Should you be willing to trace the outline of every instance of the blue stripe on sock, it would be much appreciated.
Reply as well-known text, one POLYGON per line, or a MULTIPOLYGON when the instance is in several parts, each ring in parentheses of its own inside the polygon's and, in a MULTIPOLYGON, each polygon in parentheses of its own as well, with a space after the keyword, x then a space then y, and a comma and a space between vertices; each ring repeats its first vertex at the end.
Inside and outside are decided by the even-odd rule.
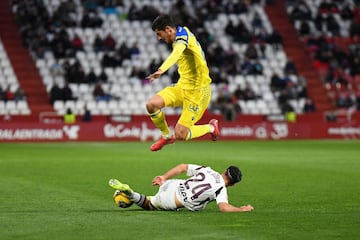
POLYGON ((189 130, 189 138, 186 140, 190 140, 192 137, 192 132, 193 131, 189 130))

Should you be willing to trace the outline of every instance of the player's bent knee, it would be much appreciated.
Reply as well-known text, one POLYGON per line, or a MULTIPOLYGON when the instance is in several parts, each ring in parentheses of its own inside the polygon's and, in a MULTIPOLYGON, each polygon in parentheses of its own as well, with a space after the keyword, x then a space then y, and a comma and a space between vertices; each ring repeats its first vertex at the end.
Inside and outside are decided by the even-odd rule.
POLYGON ((151 101, 147 101, 149 102, 146 102, 146 108, 148 112, 149 113, 153 113, 154 111, 154 107, 151 101))
POLYGON ((179 131, 175 131, 175 138, 178 140, 186 140, 187 135, 188 131, 181 130, 179 131))
POLYGON ((149 113, 153 113, 162 108, 165 106, 164 100, 159 96, 157 95, 155 95, 146 102, 146 108, 148 112, 149 113))
POLYGON ((146 104, 146 108, 148 112, 149 114, 150 112, 150 114, 155 112, 159 109, 160 109, 153 101, 149 100, 146 104))

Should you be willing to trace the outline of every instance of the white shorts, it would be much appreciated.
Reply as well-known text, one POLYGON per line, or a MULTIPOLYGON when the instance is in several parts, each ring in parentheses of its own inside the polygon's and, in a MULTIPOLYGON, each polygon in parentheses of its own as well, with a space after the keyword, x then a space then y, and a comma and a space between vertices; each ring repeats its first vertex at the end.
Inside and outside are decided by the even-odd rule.
POLYGON ((158 193, 154 196, 151 197, 150 201, 153 206, 157 209, 166 210, 176 210, 177 208, 175 201, 175 195, 178 189, 179 184, 184 181, 183 180, 177 179, 173 179, 169 180, 166 180, 164 184, 160 186, 158 193))

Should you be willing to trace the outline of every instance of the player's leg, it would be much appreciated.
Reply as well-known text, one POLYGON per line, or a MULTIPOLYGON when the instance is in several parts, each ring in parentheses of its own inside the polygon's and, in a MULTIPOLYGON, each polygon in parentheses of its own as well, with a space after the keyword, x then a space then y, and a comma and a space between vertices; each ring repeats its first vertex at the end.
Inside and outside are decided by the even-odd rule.
POLYGON ((150 147, 150 151, 157 151, 161 149, 165 145, 174 143, 175 139, 170 130, 168 125, 166 121, 165 115, 161 109, 165 107, 173 107, 180 106, 181 104, 179 93, 181 94, 177 86, 172 86, 164 89, 151 98, 149 100, 146 105, 147 110, 151 120, 154 124, 161 132, 161 138, 150 147))
POLYGON ((184 95, 183 111, 177 124, 175 128, 175 134, 177 139, 189 140, 195 138, 197 138, 209 133, 212 135, 212 140, 216 141, 219 135, 218 121, 215 119, 210 120, 209 124, 195 125, 201 118, 209 105, 211 94, 211 90, 210 86, 205 88, 196 90, 185 90, 184 95))
POLYGON ((175 210, 184 206, 181 204, 178 206, 175 199, 176 199, 176 192, 178 189, 179 184, 185 180, 173 179, 171 179, 166 181, 160 187, 156 195, 155 195, 150 198, 150 202, 149 204, 153 209, 162 210, 175 210))
MULTIPOLYGON (((213 141, 217 140, 220 133, 218 125, 218 120, 214 119, 211 119, 208 124, 198 125, 193 125, 190 127, 190 131, 191 135, 187 135, 188 139, 195 138, 202 136, 208 133, 210 133, 213 141), (205 131, 209 128, 207 127, 211 127, 209 131, 205 131)), ((211 99, 211 87, 209 86, 200 90, 200 97, 197 98, 202 100, 199 102, 200 110, 199 114, 196 116, 195 123, 199 121, 208 107, 211 99)))
POLYGON ((177 186, 178 186, 180 182, 183 182, 183 180, 174 179, 168 180, 162 185, 160 187, 157 194, 154 196, 147 196, 143 194, 134 191, 126 184, 121 184, 117 179, 112 179, 108 182, 110 186, 121 191, 122 190, 127 190, 127 192, 124 192, 133 203, 146 210, 175 210, 179 208, 183 207, 183 205, 177 205, 175 198, 175 194, 177 190, 177 186))
POLYGON ((140 207, 147 210, 151 210, 156 209, 151 205, 150 201, 150 197, 147 197, 146 195, 138 193, 132 190, 129 186, 129 185, 122 183, 119 180, 115 179, 110 179, 109 182, 109 186, 126 194, 131 201, 140 207))
POLYGON ((175 135, 177 140, 188 140, 200 137, 205 135, 206 134, 210 133, 212 137, 213 140, 216 141, 219 135, 218 121, 215 119, 210 120, 209 124, 195 125, 190 126, 182 120, 180 119, 175 128, 175 135))
POLYGON ((150 117, 150 118, 156 127, 160 130, 162 135, 166 138, 170 136, 170 130, 166 121, 165 116, 161 109, 165 107, 165 103, 163 98, 159 95, 154 95, 153 97, 149 99, 146 105, 147 110, 150 117))

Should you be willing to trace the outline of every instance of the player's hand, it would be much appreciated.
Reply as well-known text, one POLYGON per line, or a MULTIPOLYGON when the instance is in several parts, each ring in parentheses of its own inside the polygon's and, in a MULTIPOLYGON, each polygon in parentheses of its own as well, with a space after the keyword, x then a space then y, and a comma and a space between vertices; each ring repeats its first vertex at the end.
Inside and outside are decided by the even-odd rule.
POLYGON ((152 82, 156 79, 160 77, 163 73, 164 72, 160 69, 155 72, 147 76, 146 79, 150 80, 152 82))
POLYGON ((155 176, 153 180, 152 179, 152 184, 153 186, 157 185, 160 186, 165 182, 165 178, 162 176, 155 176))
POLYGON ((254 207, 250 205, 247 205, 239 207, 245 212, 249 211, 253 211, 254 209, 254 207))

